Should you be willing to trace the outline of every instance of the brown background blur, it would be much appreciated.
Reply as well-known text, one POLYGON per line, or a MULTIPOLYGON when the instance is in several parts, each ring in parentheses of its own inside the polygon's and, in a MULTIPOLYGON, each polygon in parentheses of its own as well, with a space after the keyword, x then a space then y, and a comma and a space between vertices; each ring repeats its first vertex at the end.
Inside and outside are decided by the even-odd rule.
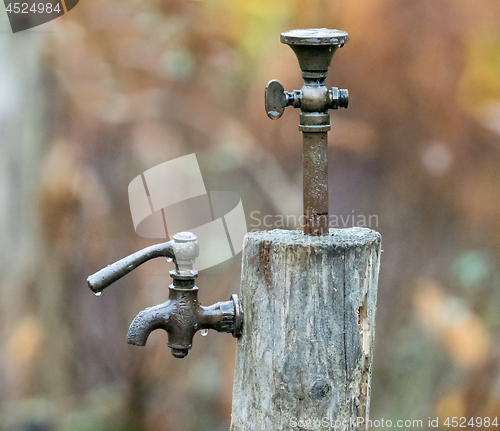
MULTIPOLYGON (((147 168, 195 152, 208 190, 234 191, 242 197, 250 230, 256 227, 249 214, 301 214, 301 137, 298 131, 298 110, 289 109, 278 123, 270 121, 263 110, 263 93, 268 79, 279 78, 288 91, 302 87, 301 73, 292 50, 278 41, 280 32, 294 28, 325 27, 348 31, 351 41, 335 54, 327 84, 350 89, 350 109, 331 113, 333 125, 330 140, 330 213, 376 215, 383 242, 372 394, 371 419, 422 419, 453 416, 500 416, 500 3, 496 0, 273 0, 82 0, 72 12, 50 23, 19 34, 11 34, 6 15, 1 17, 0 52, 0 430, 19 431, 220 431, 229 429, 235 340, 227 335, 196 336, 192 350, 184 360, 173 359, 166 345, 166 333, 155 331, 144 349, 130 346, 124 342, 129 323, 142 308, 165 301, 169 280, 162 260, 147 263, 96 298, 86 286, 85 278, 105 265, 157 241, 140 238, 134 231, 127 196, 128 183, 147 168)), ((200 273, 200 301, 209 305, 239 290, 240 255, 223 264, 200 273)))

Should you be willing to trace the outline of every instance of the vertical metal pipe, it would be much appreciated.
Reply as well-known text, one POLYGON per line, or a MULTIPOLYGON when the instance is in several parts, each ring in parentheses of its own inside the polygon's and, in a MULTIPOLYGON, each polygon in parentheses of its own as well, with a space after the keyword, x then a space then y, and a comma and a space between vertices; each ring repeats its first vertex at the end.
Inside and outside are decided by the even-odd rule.
POLYGON ((303 201, 304 223, 304 231, 305 235, 320 236, 328 235, 328 172, 327 151, 328 145, 327 132, 303 132, 303 201))

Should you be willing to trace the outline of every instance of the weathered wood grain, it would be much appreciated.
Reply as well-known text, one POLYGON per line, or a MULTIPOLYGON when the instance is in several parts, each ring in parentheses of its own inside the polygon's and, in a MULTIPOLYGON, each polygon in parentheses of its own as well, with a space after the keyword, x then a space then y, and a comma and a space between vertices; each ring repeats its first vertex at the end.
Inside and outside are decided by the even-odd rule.
POLYGON ((377 232, 363 228, 331 229, 328 237, 308 237, 297 231, 274 230, 246 234, 243 255, 241 293, 245 316, 244 331, 238 342, 234 383, 231 431, 324 430, 366 430, 364 425, 353 426, 351 419, 368 418, 380 250, 381 239, 377 232))

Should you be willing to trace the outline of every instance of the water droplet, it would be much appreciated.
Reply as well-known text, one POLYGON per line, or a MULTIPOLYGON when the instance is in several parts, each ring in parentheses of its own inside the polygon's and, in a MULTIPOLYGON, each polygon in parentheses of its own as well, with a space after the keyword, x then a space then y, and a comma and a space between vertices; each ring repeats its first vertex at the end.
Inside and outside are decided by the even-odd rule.
POLYGON ((209 331, 207 330, 209 329, 202 329, 200 332, 202 336, 207 336, 209 331))
POLYGON ((167 262, 171 262, 174 260, 172 258, 168 257, 166 258, 167 262))
POLYGON ((102 292, 95 292, 95 296, 99 297, 100 295, 101 297, 102 292))

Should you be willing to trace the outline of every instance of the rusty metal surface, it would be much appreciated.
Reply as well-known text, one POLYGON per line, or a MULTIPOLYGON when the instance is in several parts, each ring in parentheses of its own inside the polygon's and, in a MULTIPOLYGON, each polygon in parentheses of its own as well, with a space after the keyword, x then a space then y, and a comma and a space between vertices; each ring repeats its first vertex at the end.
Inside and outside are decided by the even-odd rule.
POLYGON ((328 145, 326 132, 316 133, 303 132, 303 187, 304 233, 312 236, 328 235, 328 172, 327 151, 328 145))
POLYGON ((127 343, 138 346, 145 346, 150 333, 157 329, 164 329, 168 334, 168 344, 174 357, 181 358, 185 357, 192 346, 194 334, 199 330, 214 330, 225 333, 231 333, 235 338, 242 334, 242 307, 237 295, 232 295, 229 301, 219 302, 210 306, 202 306, 198 300, 198 288, 194 283, 195 275, 190 279, 186 276, 178 279, 175 271, 170 271, 173 282, 169 287, 169 300, 159 305, 145 309, 138 314, 130 325, 127 335, 127 343))
POLYGON ((348 34, 344 31, 324 29, 305 29, 286 32, 281 34, 281 42, 289 45, 297 57, 304 81, 303 88, 287 93, 279 81, 273 80, 267 84, 265 96, 265 104, 267 115, 272 119, 277 119, 281 117, 286 106, 291 106, 301 109, 299 131, 303 132, 303 195, 304 235, 328 235, 328 190, 327 133, 331 128, 328 110, 348 107, 348 90, 335 88, 328 89, 325 85, 326 76, 334 53, 349 40, 348 34))

